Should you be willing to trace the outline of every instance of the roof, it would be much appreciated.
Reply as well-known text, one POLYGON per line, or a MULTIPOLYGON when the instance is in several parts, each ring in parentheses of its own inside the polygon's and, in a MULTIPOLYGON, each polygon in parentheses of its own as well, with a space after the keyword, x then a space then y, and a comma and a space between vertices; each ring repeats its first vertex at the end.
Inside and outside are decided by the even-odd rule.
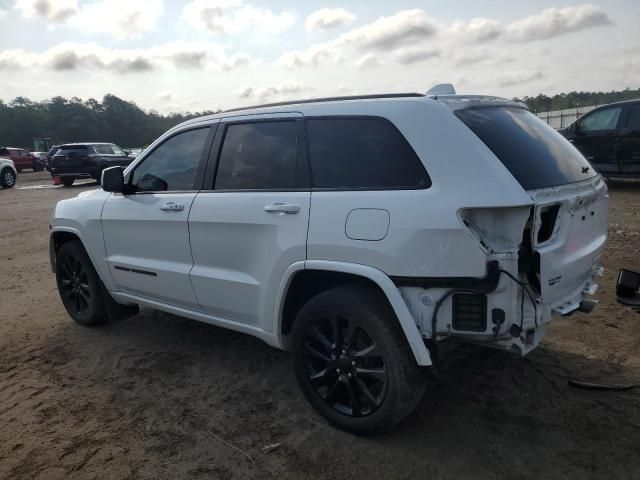
MULTIPOLYGON (((74 146, 103 145, 115 145, 111 142, 74 142, 70 143, 65 143, 58 145, 57 146, 58 148, 70 146, 74 146)), ((52 145, 52 148, 57 147, 52 145)))
MULTIPOLYGON (((304 115, 312 115, 317 114, 326 115, 330 104, 348 105, 352 103, 364 106, 366 104, 370 106, 374 103, 385 102, 423 102, 446 105, 451 110, 481 106, 492 106, 499 105, 526 108, 525 104, 494 96, 468 95, 429 95, 421 93, 387 93, 367 95, 328 97, 296 100, 243 107, 224 110, 218 113, 188 120, 173 128, 172 131, 179 128, 231 116, 240 115, 273 114, 298 112, 304 115)), ((336 114, 340 114, 345 109, 336 107, 336 114)))

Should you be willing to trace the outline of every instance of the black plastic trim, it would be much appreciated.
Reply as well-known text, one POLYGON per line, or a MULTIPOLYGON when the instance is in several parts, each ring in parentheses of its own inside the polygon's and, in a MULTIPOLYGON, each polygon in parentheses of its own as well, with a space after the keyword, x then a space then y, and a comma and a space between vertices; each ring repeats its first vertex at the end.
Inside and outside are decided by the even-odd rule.
POLYGON ((487 263, 486 275, 483 277, 419 277, 394 276, 390 277, 396 286, 408 286, 419 287, 424 289, 435 288, 447 288, 473 290, 479 293, 491 293, 497 288, 500 277, 499 261, 493 260, 487 263))
POLYGON ((143 270, 129 267, 118 266, 114 266, 115 269, 118 270, 134 273, 150 276, 157 276, 157 272, 143 270))

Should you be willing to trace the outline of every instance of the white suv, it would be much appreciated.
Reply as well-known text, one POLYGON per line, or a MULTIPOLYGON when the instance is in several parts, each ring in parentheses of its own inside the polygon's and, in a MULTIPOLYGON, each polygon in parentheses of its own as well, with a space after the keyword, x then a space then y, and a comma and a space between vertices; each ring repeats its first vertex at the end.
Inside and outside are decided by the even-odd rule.
POLYGON ((7 188, 11 188, 15 185, 16 181, 17 173, 14 162, 10 159, 0 157, 0 186, 7 188))
POLYGON ((553 317, 591 309, 597 301, 585 298, 597 289, 594 279, 603 272, 599 260, 606 241, 608 192, 602 179, 569 142, 520 105, 501 98, 407 94, 324 99, 235 110, 188 121, 168 131, 123 171, 119 166, 104 170, 101 189, 58 203, 52 217, 50 256, 63 303, 71 316, 82 325, 93 325, 134 314, 139 304, 256 336, 274 347, 290 350, 294 373, 307 399, 328 421, 358 434, 384 430, 404 418, 418 403, 426 385, 425 368, 435 361, 438 341, 452 337, 525 355, 538 344, 553 317))

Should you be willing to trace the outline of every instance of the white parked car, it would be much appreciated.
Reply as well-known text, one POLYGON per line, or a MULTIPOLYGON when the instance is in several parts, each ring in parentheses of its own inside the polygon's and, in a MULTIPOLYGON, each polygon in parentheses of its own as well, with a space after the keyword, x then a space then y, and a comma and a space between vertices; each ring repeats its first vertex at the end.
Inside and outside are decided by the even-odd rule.
POLYGON ((314 100, 229 111, 184 122, 163 135, 124 171, 119 166, 104 170, 101 189, 58 203, 52 217, 50 255, 64 307, 79 324, 94 325, 136 313, 139 304, 253 335, 278 348, 290 350, 294 373, 309 402, 330 422, 353 432, 368 433, 387 429, 409 414, 421 398, 427 381, 426 368, 434 363, 439 340, 456 338, 525 355, 538 345, 553 317, 592 309, 606 236, 608 195, 604 181, 570 143, 518 103, 493 97, 399 94, 314 100))
POLYGON ((7 158, 0 157, 0 186, 7 188, 11 188, 15 185, 17 176, 17 172, 13 161, 7 158))

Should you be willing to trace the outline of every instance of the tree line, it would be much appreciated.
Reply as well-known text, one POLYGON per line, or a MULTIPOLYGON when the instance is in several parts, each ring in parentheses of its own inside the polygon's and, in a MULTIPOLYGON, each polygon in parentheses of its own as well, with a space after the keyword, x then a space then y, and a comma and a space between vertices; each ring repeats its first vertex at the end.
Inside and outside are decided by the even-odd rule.
POLYGON ((541 93, 534 97, 526 96, 522 99, 514 98, 514 100, 524 102, 532 112, 536 113, 597 105, 601 105, 621 101, 635 99, 640 99, 640 88, 634 89, 627 88, 621 91, 597 92, 577 92, 561 93, 550 97, 541 93))
POLYGON ((55 144, 77 142, 112 142, 124 147, 139 147, 149 144, 168 129, 188 119, 212 113, 212 111, 177 113, 162 115, 153 110, 146 112, 134 103, 121 99, 114 95, 106 94, 100 102, 93 98, 85 100, 75 97, 68 99, 59 96, 43 101, 33 101, 24 97, 18 97, 7 103, 0 100, 0 145, 33 149, 33 138, 51 138, 55 144))
MULTIPOLYGON (((8 146, 32 148, 34 138, 51 138, 55 144, 88 141, 96 141, 112 142, 124 147, 139 147, 149 144, 168 129, 188 119, 216 112, 211 111, 178 113, 162 115, 155 111, 145 111, 132 102, 121 99, 114 95, 106 94, 100 102, 93 98, 85 100, 75 97, 68 99, 59 96, 46 100, 37 102, 24 97, 18 97, 7 103, 0 100, 0 146, 8 146)), ((524 102, 532 112, 541 112, 593 105, 605 104, 629 99, 640 98, 640 89, 628 89, 621 91, 599 92, 577 92, 561 93, 550 97, 541 93, 534 97, 515 98, 514 100, 524 102)))

